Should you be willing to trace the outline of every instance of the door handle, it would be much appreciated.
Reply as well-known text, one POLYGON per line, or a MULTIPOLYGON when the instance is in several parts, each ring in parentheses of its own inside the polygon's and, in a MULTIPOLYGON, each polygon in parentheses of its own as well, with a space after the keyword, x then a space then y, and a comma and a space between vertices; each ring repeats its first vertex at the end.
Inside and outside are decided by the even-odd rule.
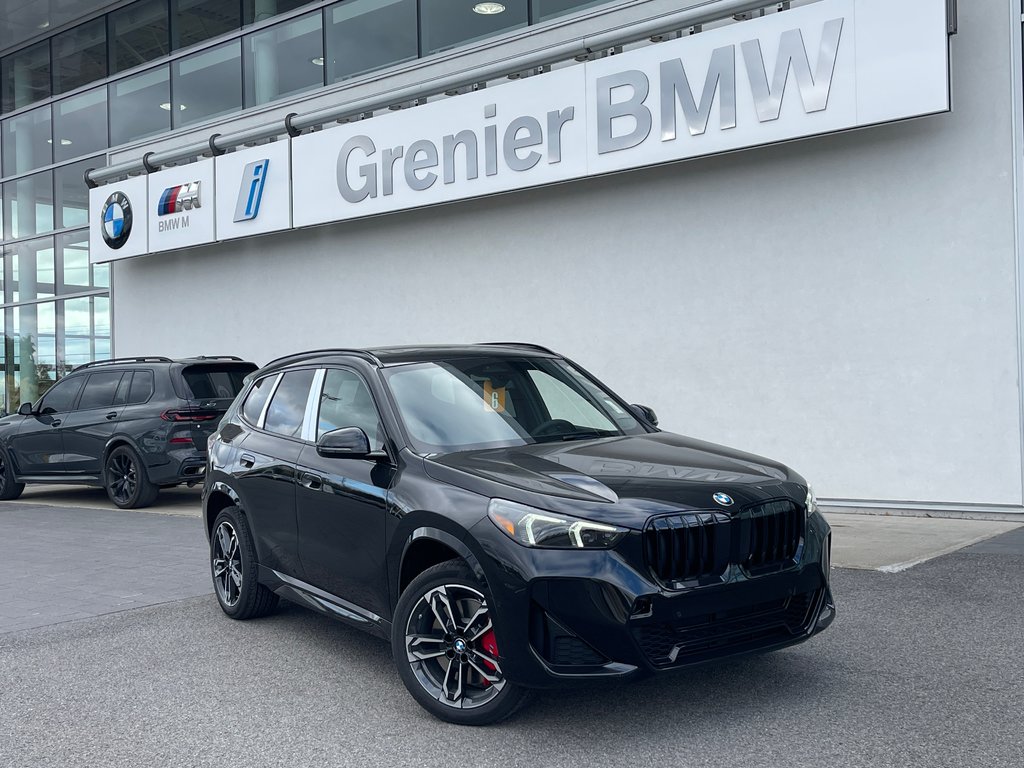
POLYGON ((255 463, 255 457, 251 455, 247 454, 242 454, 239 462, 243 468, 252 468, 255 463))
POLYGON ((60 425, 62 421, 58 419, 50 421, 50 426, 52 427, 56 427, 60 425))
POLYGON ((314 490, 318 490, 322 488, 323 484, 323 479, 317 475, 310 473, 302 473, 300 480, 300 484, 304 487, 314 490))
POLYGON ((118 414, 117 412, 111 412, 105 415, 107 420, 111 420, 117 418, 118 414))

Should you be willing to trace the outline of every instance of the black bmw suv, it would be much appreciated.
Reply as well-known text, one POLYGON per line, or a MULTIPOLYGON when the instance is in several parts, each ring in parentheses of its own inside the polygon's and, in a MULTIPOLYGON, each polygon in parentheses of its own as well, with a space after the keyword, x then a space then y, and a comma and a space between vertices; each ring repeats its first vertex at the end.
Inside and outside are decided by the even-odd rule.
POLYGON ((267 614, 282 596, 390 640, 400 676, 416 701, 439 718, 464 725, 496 722, 520 707, 528 690, 584 678, 624 678, 802 642, 831 624, 835 611, 829 584, 830 531, 804 478, 777 462, 658 430, 650 408, 629 405, 572 362, 543 348, 524 344, 316 351, 279 359, 253 374, 211 439, 203 498, 215 593, 225 613, 239 620, 267 614))
POLYGON ((36 403, 22 403, 19 413, 0 419, 0 500, 18 499, 27 483, 65 483, 104 486, 112 502, 120 508, 140 508, 154 503, 160 488, 201 482, 206 464, 207 439, 243 385, 245 377, 258 367, 237 357, 199 357, 174 361, 165 357, 140 357, 99 361, 81 366, 55 383, 36 403))

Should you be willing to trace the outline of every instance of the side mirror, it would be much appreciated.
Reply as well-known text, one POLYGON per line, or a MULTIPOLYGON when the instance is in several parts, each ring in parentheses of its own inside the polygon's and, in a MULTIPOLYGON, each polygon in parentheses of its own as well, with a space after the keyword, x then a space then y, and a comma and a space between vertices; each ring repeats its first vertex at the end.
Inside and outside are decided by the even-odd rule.
POLYGON ((319 455, 328 458, 368 459, 378 461, 388 459, 386 451, 372 451, 366 434, 360 427, 346 427, 324 433, 317 441, 316 448, 319 455))
POLYGON ((28 416, 34 415, 33 406, 31 402, 23 402, 18 411, 19 415, 28 416))
POLYGON ((653 409, 648 406, 637 404, 632 404, 631 407, 635 415, 653 426, 657 427, 659 422, 656 414, 653 409))

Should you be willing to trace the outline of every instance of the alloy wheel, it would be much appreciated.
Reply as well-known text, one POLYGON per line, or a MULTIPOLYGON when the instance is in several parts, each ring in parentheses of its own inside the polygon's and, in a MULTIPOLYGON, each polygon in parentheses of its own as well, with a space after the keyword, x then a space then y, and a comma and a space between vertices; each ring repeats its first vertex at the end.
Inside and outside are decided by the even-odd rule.
POLYGON ((221 602, 229 607, 236 605, 240 597, 242 584, 241 558, 237 534, 231 524, 225 521, 219 525, 214 535, 212 558, 213 576, 216 589, 221 602))
POLYGON ((126 504, 132 499, 138 486, 138 471, 135 463, 130 456, 125 453, 115 453, 110 459, 107 466, 107 474, 111 494, 117 503, 126 504))
POLYGON ((408 661, 417 681, 431 696, 447 706, 460 709, 470 709, 482 706, 495 698, 506 684, 497 657, 497 648, 491 619, 485 596, 477 590, 463 585, 450 584, 434 587, 421 596, 411 613, 407 624, 405 642, 408 661))

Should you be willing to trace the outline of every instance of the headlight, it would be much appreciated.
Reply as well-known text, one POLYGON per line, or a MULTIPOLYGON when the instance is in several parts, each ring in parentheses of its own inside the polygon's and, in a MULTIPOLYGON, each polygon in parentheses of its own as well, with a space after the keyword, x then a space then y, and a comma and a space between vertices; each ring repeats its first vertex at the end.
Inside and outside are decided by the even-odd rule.
POLYGON ((516 542, 529 547, 554 548, 611 548, 626 534, 627 530, 615 526, 574 518, 570 518, 502 499, 492 499, 488 508, 488 516, 497 527, 516 542))
POLYGON ((805 503, 806 513, 808 517, 818 511, 816 498, 812 487, 808 485, 805 503))

